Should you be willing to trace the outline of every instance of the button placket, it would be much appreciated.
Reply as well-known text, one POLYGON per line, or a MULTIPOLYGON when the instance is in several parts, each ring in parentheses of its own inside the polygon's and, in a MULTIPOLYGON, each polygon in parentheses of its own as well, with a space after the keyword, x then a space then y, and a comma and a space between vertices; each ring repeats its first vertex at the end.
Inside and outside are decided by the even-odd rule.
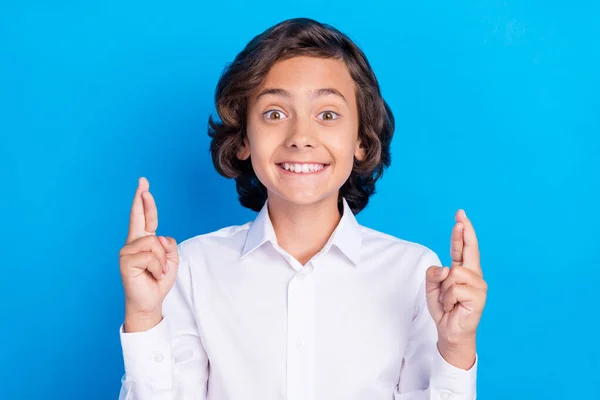
POLYGON ((309 268, 293 276, 288 286, 287 341, 287 400, 305 400, 314 394, 314 330, 316 314, 314 276, 309 268))
POLYGON ((445 391, 440 394, 441 400, 450 400, 452 396, 452 393, 445 391))

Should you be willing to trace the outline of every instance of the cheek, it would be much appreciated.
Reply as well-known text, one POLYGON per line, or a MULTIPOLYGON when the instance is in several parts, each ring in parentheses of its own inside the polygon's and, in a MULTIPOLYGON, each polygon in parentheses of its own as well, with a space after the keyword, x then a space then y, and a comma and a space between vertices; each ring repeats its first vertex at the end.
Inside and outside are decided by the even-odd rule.
POLYGON ((258 178, 262 181, 267 178, 267 171, 272 167, 273 157, 278 144, 277 143, 276 136, 271 134, 271 132, 259 131, 252 131, 248 130, 248 138, 250 146, 251 160, 252 166, 258 178), (260 138, 257 136, 262 135, 260 138))
POLYGON ((357 136, 348 132, 354 132, 354 127, 348 127, 342 131, 330 136, 329 144, 328 147, 334 155, 339 163, 353 163, 356 147, 357 136))
POLYGON ((250 144, 251 155, 253 159, 260 163, 271 162, 272 158, 278 147, 282 146, 284 140, 287 135, 287 128, 286 124, 281 124, 273 125, 267 124, 257 118, 254 119, 248 118, 247 132, 248 140, 250 144))

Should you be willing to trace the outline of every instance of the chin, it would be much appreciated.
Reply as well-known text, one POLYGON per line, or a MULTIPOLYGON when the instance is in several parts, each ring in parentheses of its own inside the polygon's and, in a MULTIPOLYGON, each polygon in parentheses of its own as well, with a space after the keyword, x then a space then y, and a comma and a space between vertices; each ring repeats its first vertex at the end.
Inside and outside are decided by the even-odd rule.
POLYGON ((269 198, 273 198, 297 206, 308 206, 331 201, 336 204, 339 193, 339 189, 343 184, 342 177, 336 177, 332 168, 329 164, 322 172, 316 174, 302 175, 297 175, 284 171, 278 166, 273 170, 266 169, 264 174, 256 174, 267 188, 269 198), (261 177, 265 177, 264 181, 261 177))
POLYGON ((336 191, 332 193, 328 192, 317 192, 298 189, 299 190, 295 190, 275 191, 275 195, 281 199, 291 204, 298 206, 307 206, 317 204, 325 201, 334 197, 337 203, 338 192, 336 191))

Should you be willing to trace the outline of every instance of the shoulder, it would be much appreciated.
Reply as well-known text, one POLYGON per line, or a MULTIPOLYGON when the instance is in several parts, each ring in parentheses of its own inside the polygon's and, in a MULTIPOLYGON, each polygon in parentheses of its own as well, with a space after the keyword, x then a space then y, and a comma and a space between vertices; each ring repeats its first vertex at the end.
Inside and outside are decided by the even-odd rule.
POLYGON ((423 244, 394 236, 365 226, 361 226, 362 234, 363 255, 375 257, 379 254, 386 254, 386 258, 389 257, 403 264, 408 264, 418 269, 425 268, 432 265, 440 265, 441 261, 435 251, 423 244))
POLYGON ((252 223, 251 221, 241 225, 232 225, 210 232, 190 237, 180 242, 178 246, 180 254, 192 256, 206 249, 221 251, 225 251, 228 249, 240 249, 244 244, 250 227, 252 223))

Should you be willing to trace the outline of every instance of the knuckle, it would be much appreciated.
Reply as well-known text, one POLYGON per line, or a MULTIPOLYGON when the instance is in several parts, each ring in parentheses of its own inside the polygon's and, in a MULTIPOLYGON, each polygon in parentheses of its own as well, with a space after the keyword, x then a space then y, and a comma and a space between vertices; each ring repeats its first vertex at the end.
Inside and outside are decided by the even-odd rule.
POLYGON ((163 253, 164 252, 164 248, 163 245, 159 239, 158 236, 153 236, 154 240, 153 245, 154 243, 155 248, 159 253, 163 253))
POLYGON ((460 266, 453 266, 450 270, 448 277, 450 277, 453 279, 460 275, 459 269, 463 267, 460 266))
POLYGON ((445 299, 450 293, 451 295, 450 288, 451 286, 449 285, 444 286, 446 287, 442 286, 441 288, 441 292, 445 299))
POLYGON ((132 255, 126 254, 119 259, 119 264, 121 267, 121 269, 126 269, 130 267, 133 263, 133 259, 132 261, 131 256, 132 255))
POLYGON ((123 270, 128 268, 131 262, 130 257, 131 259, 131 257, 127 255, 122 255, 124 256, 120 256, 120 260, 119 264, 120 266, 120 270, 123 270))
POLYGON ((145 257, 144 260, 147 265, 149 266, 155 262, 156 258, 156 256, 150 252, 146 252, 144 253, 145 257))
POLYGON ((155 275, 161 271, 162 271, 162 269, 161 265, 157 262, 155 261, 148 265, 147 269, 150 272, 154 275, 155 275))
POLYGON ((121 257, 129 255, 131 255, 133 252, 134 247, 131 242, 130 244, 123 245, 119 251, 119 256, 121 257))
POLYGON ((464 276, 467 272, 467 268, 463 266, 458 266, 453 269, 455 270, 454 273, 455 277, 460 277, 464 276))
POLYGON ((443 291, 447 291, 449 288, 453 283, 451 279, 447 279, 442 282, 441 289, 443 291))
POLYGON ((148 241, 149 241, 151 245, 155 246, 160 245, 160 242, 157 236, 155 235, 149 235, 148 237, 147 235, 148 241))
POLYGON ((457 285, 453 283, 448 287, 447 292, 448 294, 453 295, 454 295, 457 289, 457 285))
POLYGON ((444 279, 443 284, 446 284, 444 285, 448 286, 456 282, 456 277, 453 273, 451 276, 450 272, 449 272, 447 277, 444 279))
POLYGON ((153 262, 154 263, 150 263, 147 267, 147 269, 150 273, 155 274, 159 268, 157 264, 153 262))

